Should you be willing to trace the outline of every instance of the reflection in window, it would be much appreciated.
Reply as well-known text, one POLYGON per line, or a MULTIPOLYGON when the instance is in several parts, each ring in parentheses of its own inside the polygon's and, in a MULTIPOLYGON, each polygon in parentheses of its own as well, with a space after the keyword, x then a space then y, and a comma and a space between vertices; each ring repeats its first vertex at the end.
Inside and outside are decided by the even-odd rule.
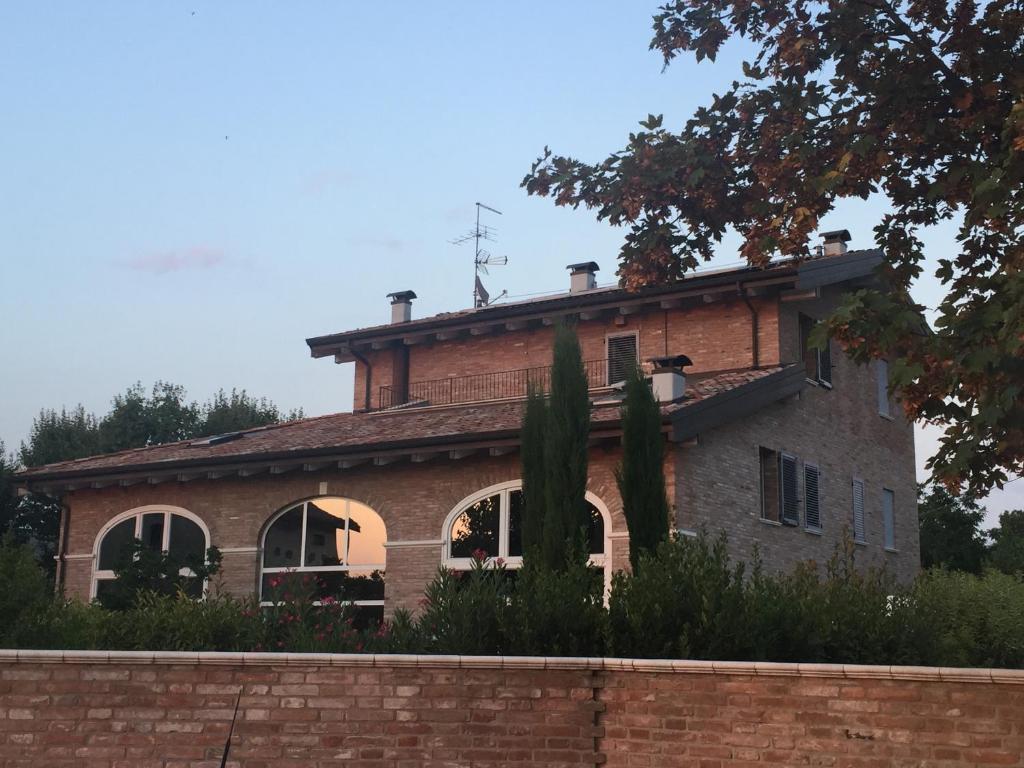
POLYGON ((386 527, 381 517, 373 510, 359 502, 343 498, 319 498, 297 504, 277 516, 265 532, 262 546, 261 599, 269 600, 274 575, 289 572, 316 574, 321 598, 329 596, 356 604, 366 618, 382 620, 383 614, 386 527))
MULTIPOLYGON (((132 544, 136 541, 155 551, 164 552, 181 564, 180 573, 185 576, 195 575, 190 565, 204 564, 209 542, 208 535, 204 528, 189 516, 168 510, 129 514, 106 531, 98 543, 94 577, 93 596, 100 596, 109 590, 115 578, 115 569, 119 568, 130 555, 132 544)), ((190 586, 194 597, 201 597, 206 586, 197 582, 190 586)))
MULTIPOLYGON (((489 558, 501 558, 509 568, 519 568, 522 563, 522 536, 521 525, 523 506, 521 483, 508 483, 507 487, 483 496, 458 511, 445 534, 446 540, 445 565, 456 570, 469 568, 475 553, 482 552, 489 558)), ((588 498, 589 523, 587 533, 591 564, 600 567, 605 567, 605 528, 604 517, 594 503, 588 498)))

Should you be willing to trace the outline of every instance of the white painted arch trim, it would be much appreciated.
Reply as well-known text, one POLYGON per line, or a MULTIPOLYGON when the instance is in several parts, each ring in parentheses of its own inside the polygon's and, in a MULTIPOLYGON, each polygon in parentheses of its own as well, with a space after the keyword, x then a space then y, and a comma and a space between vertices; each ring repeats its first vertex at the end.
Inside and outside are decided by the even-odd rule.
MULTIPOLYGON (((161 513, 181 516, 197 524, 203 532, 207 550, 211 545, 211 538, 209 530, 205 523, 199 516, 184 508, 173 505, 158 504, 135 507, 120 513, 109 520, 99 531, 94 541, 91 557, 92 563, 90 585, 90 600, 95 599, 97 594, 98 581, 114 577, 112 571, 98 571, 99 550, 103 539, 110 530, 125 520, 133 517, 137 518, 135 532, 138 536, 142 515, 149 513, 161 513)), ((164 526, 162 550, 166 553, 170 534, 170 524, 164 526)))
MULTIPOLYGON (((508 537, 501 535, 500 531, 507 531, 509 526, 508 514, 510 506, 508 496, 511 491, 522 489, 522 479, 517 479, 492 485, 470 494, 457 503, 445 518, 442 534, 442 563, 445 567, 460 570, 469 569, 472 563, 472 558, 453 558, 448 556, 451 549, 451 532, 455 521, 467 507, 493 495, 501 495, 499 527, 499 556, 509 568, 522 567, 522 556, 509 557, 508 552, 508 537)), ((590 556, 590 563, 603 568, 606 594, 610 594, 611 578, 611 540, 616 537, 612 530, 611 515, 605 503, 597 495, 587 490, 585 496, 586 500, 592 503, 602 516, 604 527, 603 555, 590 556)))

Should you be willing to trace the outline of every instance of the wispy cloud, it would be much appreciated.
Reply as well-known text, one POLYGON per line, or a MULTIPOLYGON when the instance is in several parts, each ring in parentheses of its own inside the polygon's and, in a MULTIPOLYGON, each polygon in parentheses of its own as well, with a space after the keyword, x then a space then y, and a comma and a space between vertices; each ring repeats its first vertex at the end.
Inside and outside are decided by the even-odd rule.
POLYGON ((387 251, 393 253, 400 253, 404 252, 408 249, 410 244, 406 241, 397 238, 379 237, 356 237, 351 240, 351 243, 362 250, 369 252, 380 251, 387 251))
POLYGON ((213 269, 227 264, 228 258, 223 250, 204 246, 196 246, 177 250, 155 251, 144 253, 129 259, 118 262, 119 266, 130 270, 155 274, 164 274, 191 270, 196 271, 213 269))

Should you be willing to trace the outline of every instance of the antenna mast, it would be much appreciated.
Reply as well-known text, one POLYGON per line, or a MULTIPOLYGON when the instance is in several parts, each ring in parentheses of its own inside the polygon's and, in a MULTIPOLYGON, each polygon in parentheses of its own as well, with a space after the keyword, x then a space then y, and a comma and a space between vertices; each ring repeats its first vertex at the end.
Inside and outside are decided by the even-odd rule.
MULTIPOLYGON (((480 279, 480 272, 488 274, 487 266, 501 266, 507 264, 507 256, 494 256, 487 251, 481 248, 481 241, 487 241, 496 242, 496 228, 480 224, 481 208, 498 215, 502 215, 501 211, 480 202, 476 202, 476 220, 475 227, 465 234, 449 242, 454 245, 460 245, 472 240, 475 246, 474 267, 473 308, 486 307, 491 301, 490 295, 484 287, 480 279)), ((496 299, 506 295, 508 291, 503 291, 496 299)))

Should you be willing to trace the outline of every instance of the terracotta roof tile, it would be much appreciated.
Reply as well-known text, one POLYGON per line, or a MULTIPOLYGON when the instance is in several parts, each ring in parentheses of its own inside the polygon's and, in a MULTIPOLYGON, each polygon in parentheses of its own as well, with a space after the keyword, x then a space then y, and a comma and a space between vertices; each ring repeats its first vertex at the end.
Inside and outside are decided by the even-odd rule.
MULTIPOLYGON (((239 437, 212 444, 206 442, 209 438, 158 445, 30 468, 18 474, 19 479, 34 480, 52 477, 100 475, 132 470, 151 471, 178 466, 205 466, 252 461, 310 457, 327 454, 361 453, 514 437, 520 428, 523 400, 399 409, 366 413, 341 413, 282 423, 244 431, 239 437)), ((769 376, 781 368, 729 371, 689 380, 686 399, 663 409, 666 418, 692 404, 769 376)), ((593 426, 614 428, 619 420, 619 409, 615 403, 595 405, 592 412, 593 426)))

